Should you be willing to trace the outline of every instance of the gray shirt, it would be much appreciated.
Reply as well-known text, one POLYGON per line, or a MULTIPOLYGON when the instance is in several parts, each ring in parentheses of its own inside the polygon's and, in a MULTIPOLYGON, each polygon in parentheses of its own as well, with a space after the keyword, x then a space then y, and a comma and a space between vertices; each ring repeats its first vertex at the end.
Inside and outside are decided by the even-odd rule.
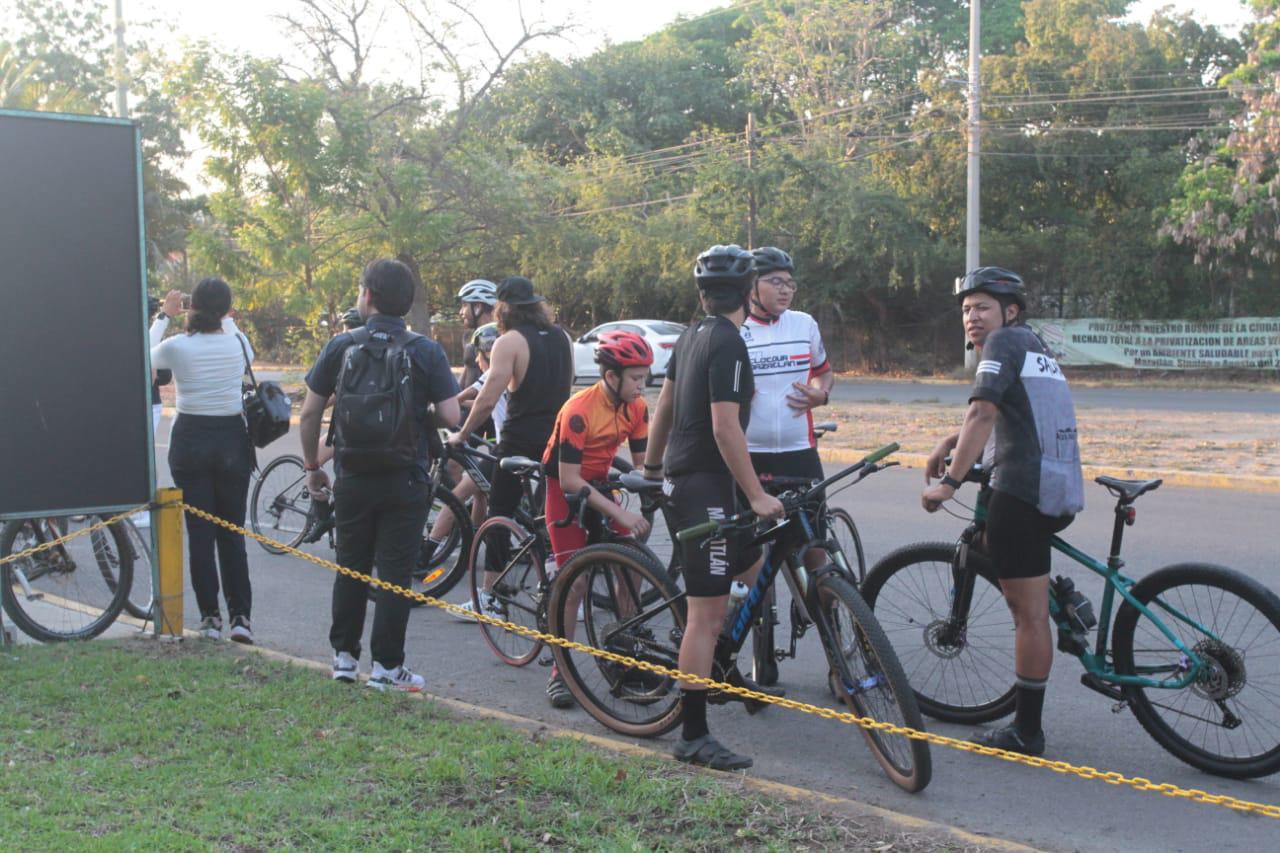
POLYGON ((992 488, 1007 493, 1036 507, 1044 515, 1056 517, 1076 514, 1084 508, 1083 483, 1074 407, 1064 374, 1037 335, 1025 324, 998 329, 989 335, 982 349, 970 400, 985 400, 999 407, 993 442, 988 447, 984 464, 993 467, 992 488))

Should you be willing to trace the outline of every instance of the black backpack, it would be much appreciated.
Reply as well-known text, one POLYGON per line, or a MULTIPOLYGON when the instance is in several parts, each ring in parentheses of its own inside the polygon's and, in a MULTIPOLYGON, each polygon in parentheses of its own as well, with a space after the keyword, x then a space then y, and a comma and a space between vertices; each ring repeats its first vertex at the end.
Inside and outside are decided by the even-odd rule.
POLYGON ((408 469, 415 464, 418 454, 418 432, 414 417, 412 365, 407 346, 421 336, 407 331, 395 335, 359 328, 351 332, 353 343, 345 350, 336 385, 336 394, 331 425, 331 437, 339 470, 348 473, 377 473, 408 469))

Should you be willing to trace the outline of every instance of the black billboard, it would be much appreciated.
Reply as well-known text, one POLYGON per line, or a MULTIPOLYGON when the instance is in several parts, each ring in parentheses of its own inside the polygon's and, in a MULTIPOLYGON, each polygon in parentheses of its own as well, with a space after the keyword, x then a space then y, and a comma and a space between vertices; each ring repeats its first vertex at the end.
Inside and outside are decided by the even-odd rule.
POLYGON ((154 490, 139 143, 135 125, 121 120, 0 110, 0 290, 4 329, 0 333, 0 517, 122 509, 149 502, 154 490))

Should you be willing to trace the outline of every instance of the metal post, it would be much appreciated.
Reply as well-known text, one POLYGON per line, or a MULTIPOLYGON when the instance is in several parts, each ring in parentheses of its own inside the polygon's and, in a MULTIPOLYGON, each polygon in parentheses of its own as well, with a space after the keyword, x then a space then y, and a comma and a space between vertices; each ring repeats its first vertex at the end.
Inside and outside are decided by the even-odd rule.
POLYGON ((128 118, 128 78, 126 66, 125 31, 125 25, 123 13, 123 0, 115 0, 115 39, 114 72, 116 83, 116 115, 122 118, 128 118))
POLYGON ((183 523, 182 490, 175 488, 157 489, 156 499, 159 506, 152 513, 158 569, 156 584, 154 624, 157 638, 181 639, 183 635, 183 554, 182 527, 183 523))
MULTIPOLYGON (((980 54, 980 0, 970 0, 970 34, 968 100, 967 147, 966 253, 965 260, 965 273, 977 269, 980 264, 980 152, 981 145, 980 54)), ((976 351, 965 349, 965 367, 971 371, 976 368, 976 351)))
POLYGON ((749 112, 747 118, 746 133, 748 178, 749 182, 748 190, 747 248, 752 250, 755 246, 755 237, 757 210, 757 205, 754 186, 754 156, 755 126, 754 113, 749 112))

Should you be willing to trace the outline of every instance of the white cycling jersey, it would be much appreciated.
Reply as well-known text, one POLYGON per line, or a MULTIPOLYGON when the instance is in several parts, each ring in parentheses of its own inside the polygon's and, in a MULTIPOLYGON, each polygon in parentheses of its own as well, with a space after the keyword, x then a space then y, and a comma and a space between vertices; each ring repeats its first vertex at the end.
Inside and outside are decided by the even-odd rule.
POLYGON ((817 323, 809 314, 799 311, 787 310, 775 321, 767 323, 749 315, 740 330, 750 356, 755 382, 755 394, 752 401, 750 419, 746 435, 750 452, 776 453, 807 449, 816 446, 812 431, 813 418, 810 411, 798 417, 787 404, 786 397, 793 392, 792 383, 807 383, 811 377, 826 373, 830 368, 817 323))

